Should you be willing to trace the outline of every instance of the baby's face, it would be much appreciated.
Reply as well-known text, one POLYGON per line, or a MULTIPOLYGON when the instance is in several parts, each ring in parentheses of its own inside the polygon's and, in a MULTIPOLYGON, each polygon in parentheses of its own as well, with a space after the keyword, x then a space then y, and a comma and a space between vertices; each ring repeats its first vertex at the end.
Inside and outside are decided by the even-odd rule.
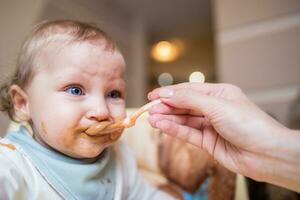
POLYGON ((72 157, 79 158, 92 158, 98 155, 108 146, 120 136, 122 131, 112 133, 105 136, 89 136, 84 132, 88 126, 105 120, 116 121, 125 118, 125 105, 124 96, 125 84, 123 78, 123 73, 125 65, 124 60, 119 51, 111 51, 103 49, 103 46, 95 46, 86 42, 69 45, 59 50, 57 45, 50 45, 40 54, 38 62, 40 65, 30 85, 26 88, 29 104, 30 117, 32 121, 34 133, 38 141, 72 157))

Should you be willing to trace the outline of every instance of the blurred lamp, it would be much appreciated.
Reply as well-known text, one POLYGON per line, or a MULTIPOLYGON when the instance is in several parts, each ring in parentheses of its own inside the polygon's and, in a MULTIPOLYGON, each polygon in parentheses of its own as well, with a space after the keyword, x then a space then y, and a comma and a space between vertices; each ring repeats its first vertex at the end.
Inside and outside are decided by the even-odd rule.
POLYGON ((158 83, 160 86, 164 86, 171 85, 173 82, 173 78, 171 74, 169 73, 163 73, 159 75, 158 79, 158 83))
POLYGON ((161 62, 169 62, 173 61, 177 58, 179 54, 179 50, 178 50, 177 46, 170 42, 166 41, 161 41, 154 45, 151 51, 152 56, 156 61, 161 62))
POLYGON ((194 82, 203 83, 205 81, 205 77, 203 73, 198 71, 191 73, 189 77, 189 82, 194 82))

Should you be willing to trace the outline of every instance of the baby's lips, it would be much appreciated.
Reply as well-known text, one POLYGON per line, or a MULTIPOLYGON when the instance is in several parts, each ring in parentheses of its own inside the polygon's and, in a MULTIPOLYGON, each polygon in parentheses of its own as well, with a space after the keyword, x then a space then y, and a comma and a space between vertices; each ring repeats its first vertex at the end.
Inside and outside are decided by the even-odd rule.
POLYGON ((105 129, 105 128, 111 124, 113 123, 109 121, 104 121, 102 122, 101 122, 96 125, 94 125, 88 128, 85 132, 89 135, 98 135, 98 133, 105 129))
POLYGON ((115 131, 118 131, 125 128, 123 124, 123 120, 121 121, 117 121, 113 123, 113 122, 108 121, 104 121, 90 127, 85 131, 86 134, 92 136, 99 136, 109 134, 115 131))

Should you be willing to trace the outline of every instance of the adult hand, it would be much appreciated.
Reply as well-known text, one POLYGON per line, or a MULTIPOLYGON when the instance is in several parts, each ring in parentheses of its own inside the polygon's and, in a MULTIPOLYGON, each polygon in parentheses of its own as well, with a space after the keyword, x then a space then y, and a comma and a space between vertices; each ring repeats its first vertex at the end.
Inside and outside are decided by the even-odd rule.
POLYGON ((208 151, 220 164, 233 171, 260 181, 265 181, 288 187, 292 189, 300 191, 300 159, 299 134, 288 129, 276 121, 260 109, 248 99, 238 87, 229 84, 187 83, 175 85, 156 89, 147 95, 150 100, 161 98, 163 104, 157 105, 150 109, 150 114, 149 121, 152 126, 159 129, 165 133, 184 140, 208 151), (292 168, 293 165, 296 169, 292 168))

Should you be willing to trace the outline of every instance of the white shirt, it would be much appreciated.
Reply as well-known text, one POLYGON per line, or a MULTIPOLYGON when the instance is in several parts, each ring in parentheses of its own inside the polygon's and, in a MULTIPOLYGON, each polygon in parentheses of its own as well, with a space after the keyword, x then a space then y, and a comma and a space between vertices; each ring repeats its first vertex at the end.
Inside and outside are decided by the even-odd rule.
MULTIPOLYGON (((4 146, 0 145, 0 200, 7 200, 5 199, 13 200, 28 199, 32 200, 47 199, 51 200, 64 199, 62 195, 57 192, 41 174, 33 164, 29 158, 18 144, 15 144, 6 138, 2 138, 0 143, 5 144, 10 144, 14 145, 16 149, 14 150, 4 146)), ((134 158, 128 148, 122 143, 118 142, 113 147, 116 153, 116 189, 114 197, 115 200, 126 200, 124 199, 132 200, 136 199, 137 200, 155 199, 164 200, 174 199, 165 193, 160 191, 154 187, 149 185, 139 174, 136 165, 134 158)))

